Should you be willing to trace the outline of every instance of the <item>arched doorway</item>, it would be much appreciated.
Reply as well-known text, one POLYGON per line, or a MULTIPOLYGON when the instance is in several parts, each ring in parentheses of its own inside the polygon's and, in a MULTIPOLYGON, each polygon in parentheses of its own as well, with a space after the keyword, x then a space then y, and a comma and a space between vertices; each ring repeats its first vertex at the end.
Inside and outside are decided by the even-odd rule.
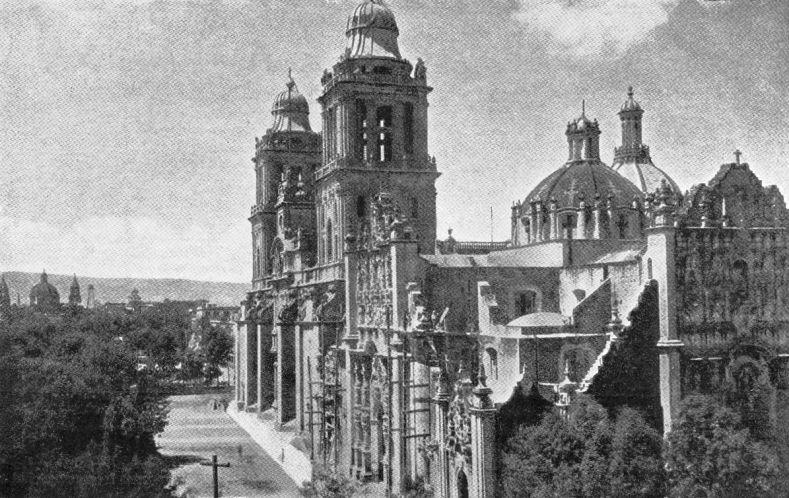
POLYGON ((458 498, 468 498, 469 496, 468 487, 468 483, 466 475, 464 471, 460 470, 457 477, 457 494, 458 498))

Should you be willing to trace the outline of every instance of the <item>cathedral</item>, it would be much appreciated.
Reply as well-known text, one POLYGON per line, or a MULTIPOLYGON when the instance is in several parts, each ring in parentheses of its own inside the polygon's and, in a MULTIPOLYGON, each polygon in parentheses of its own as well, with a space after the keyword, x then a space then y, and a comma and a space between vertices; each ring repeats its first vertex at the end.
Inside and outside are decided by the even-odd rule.
POLYGON ((561 412, 581 392, 609 407, 628 405, 639 408, 664 433, 670 431, 683 396, 732 389, 751 394, 758 385, 764 411, 751 414, 767 427, 784 418, 775 401, 789 386, 789 215, 778 187, 764 185, 736 151, 734 162, 722 165, 709 182, 684 191, 651 160, 649 147, 642 142, 642 109, 630 88, 620 109, 621 143, 610 166, 601 161, 598 122, 583 113, 566 124, 567 159, 557 158, 558 168, 512 205, 510 240, 491 243, 436 238, 436 180, 440 173, 428 149, 428 78, 424 61, 408 62, 398 51, 398 26, 391 10, 376 0, 365 0, 347 18, 345 53, 321 78, 321 133, 311 131, 308 102, 291 77, 272 106, 273 124, 255 143, 256 203, 252 208, 253 288, 243 301, 236 339, 236 406, 297 434, 300 446, 311 460, 368 483, 381 495, 401 493, 415 482, 428 482, 440 497, 495 496, 500 444, 539 406, 551 405, 561 412))

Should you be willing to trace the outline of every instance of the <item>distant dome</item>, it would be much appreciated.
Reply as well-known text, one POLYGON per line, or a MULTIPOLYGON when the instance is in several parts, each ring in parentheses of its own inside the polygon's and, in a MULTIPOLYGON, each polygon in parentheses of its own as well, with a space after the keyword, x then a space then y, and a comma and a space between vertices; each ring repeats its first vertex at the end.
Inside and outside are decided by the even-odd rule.
POLYGON ((390 9, 379 0, 367 0, 357 6, 347 22, 346 34, 347 40, 346 57, 350 58, 371 57, 387 57, 397 59, 401 58, 397 41, 399 30, 394 15, 390 9))
POLYGON ((30 292, 30 305, 45 308, 57 307, 60 303, 60 298, 59 293, 55 287, 48 282, 46 272, 42 272, 39 283, 33 286, 30 292))
POLYGON ((549 207, 552 199, 555 199, 559 208, 571 207, 578 208, 582 197, 588 206, 592 205, 598 194, 601 200, 606 201, 609 195, 613 194, 615 206, 630 206, 635 196, 641 200, 644 196, 637 186, 600 161, 589 160, 583 161, 569 162, 559 169, 555 171, 539 183, 525 199, 525 205, 540 201, 545 207, 549 207))

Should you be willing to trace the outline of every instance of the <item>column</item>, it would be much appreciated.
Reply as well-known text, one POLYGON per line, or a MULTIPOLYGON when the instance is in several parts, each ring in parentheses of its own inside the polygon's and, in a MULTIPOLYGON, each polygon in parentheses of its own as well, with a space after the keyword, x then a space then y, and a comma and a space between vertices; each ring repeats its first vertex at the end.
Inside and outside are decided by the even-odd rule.
POLYGON ((304 401, 305 396, 304 375, 304 364, 302 363, 304 351, 303 350, 303 333, 302 326, 297 324, 294 331, 295 337, 294 352, 295 366, 295 414, 297 431, 302 432, 305 430, 305 423, 304 410, 307 405, 304 401))
POLYGON ((378 154, 378 134, 377 109, 377 103, 373 101, 366 101, 367 113, 367 126, 366 130, 367 140, 367 152, 368 150, 367 160, 371 162, 379 161, 378 154))
MULTIPOLYGON (((241 368, 240 370, 241 360, 240 349, 241 333, 242 327, 245 327, 244 322, 238 321, 234 330, 234 370, 235 374, 234 391, 234 399, 237 404, 241 401, 241 368)), ((242 312, 246 313, 246 309, 242 312)))
POLYGON ((489 396, 493 391, 485 385, 484 371, 481 367, 479 385, 473 390, 476 400, 475 406, 469 409, 471 419, 472 431, 471 437, 472 441, 472 473, 470 485, 470 495, 483 498, 496 496, 496 470, 495 466, 496 450, 496 410, 489 396))
POLYGON ((264 370, 263 366, 265 350, 263 350, 262 325, 260 324, 252 324, 256 332, 256 362, 257 366, 256 375, 256 383, 257 413, 260 414, 262 410, 263 400, 263 370, 264 370))
POLYGON ((449 465, 447 452, 443 445, 447 435, 447 420, 449 403, 450 399, 448 390, 445 384, 445 378, 442 371, 439 377, 437 392, 435 396, 432 400, 433 406, 433 433, 439 445, 435 458, 437 465, 431 476, 432 485, 437 492, 437 496, 446 497, 450 496, 450 488, 448 480, 449 474, 449 465))
POLYGON ((579 208, 577 212, 576 224, 576 228, 574 238, 579 239, 586 239, 586 205, 585 200, 581 199, 579 203, 579 208))
POLYGON ((540 201, 536 201, 534 207, 535 205, 535 219, 536 223, 535 232, 536 238, 533 240, 536 242, 540 242, 544 240, 543 233, 543 219, 542 204, 540 201))
MULTIPOLYGON (((391 407, 392 419, 390 425, 392 445, 391 470, 391 487, 392 493, 396 495, 400 493, 404 469, 403 464, 404 449, 403 444, 403 393, 401 381, 401 371, 403 363, 402 352, 392 353, 391 377, 392 403, 391 407)), ((393 343, 393 347, 398 346, 393 343)), ((400 342, 399 347, 403 346, 400 342)))
POLYGON ((254 404, 259 402, 257 387, 257 373, 259 369, 259 365, 257 362, 257 331, 254 323, 250 323, 245 330, 246 344, 246 392, 245 394, 246 408, 250 408, 254 404))
POLYGON ((676 298, 674 294, 677 292, 675 261, 675 251, 676 237, 671 214, 662 213, 658 227, 647 230, 647 250, 645 257, 652 259, 653 277, 658 283, 658 293, 660 332, 660 338, 657 344, 659 351, 660 394, 663 416, 664 435, 671 431, 672 421, 676 419, 681 398, 680 371, 680 359, 679 350, 683 345, 678 336, 677 325, 676 298))
POLYGON ((419 451, 419 446, 429 439, 430 429, 429 425, 430 419, 429 369, 426 358, 417 358, 411 364, 411 394, 409 398, 411 417, 408 442, 410 465, 410 474, 415 479, 420 476, 426 477, 427 467, 424 456, 419 451))
POLYGON ((345 475, 348 475, 352 460, 353 431, 357 430, 353 423, 355 414, 353 409, 354 401, 353 391, 354 387, 354 373, 352 359, 349 349, 338 351, 338 355, 345 355, 345 367, 344 371, 340 371, 342 388, 342 408, 338 410, 339 417, 335 422, 335 446, 339 445, 339 453, 335 447, 335 453, 328 457, 336 464, 338 469, 345 475), (344 420, 344 425, 340 422, 344 420))

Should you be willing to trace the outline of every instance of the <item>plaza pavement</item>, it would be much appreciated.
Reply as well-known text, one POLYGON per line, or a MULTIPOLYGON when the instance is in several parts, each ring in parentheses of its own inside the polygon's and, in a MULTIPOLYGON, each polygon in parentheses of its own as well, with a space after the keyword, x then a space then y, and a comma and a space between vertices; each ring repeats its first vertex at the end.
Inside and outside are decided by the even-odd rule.
POLYGON ((220 463, 229 462, 230 468, 219 468, 220 497, 255 497, 264 496, 295 497, 299 496, 298 488, 293 480, 225 411, 221 404, 214 409, 212 399, 231 400, 229 394, 182 395, 170 397, 168 424, 164 432, 155 439, 161 454, 175 467, 172 471, 173 482, 178 484, 177 496, 188 497, 212 497, 212 467, 200 466, 201 461, 210 460, 212 454, 217 454, 220 463))

